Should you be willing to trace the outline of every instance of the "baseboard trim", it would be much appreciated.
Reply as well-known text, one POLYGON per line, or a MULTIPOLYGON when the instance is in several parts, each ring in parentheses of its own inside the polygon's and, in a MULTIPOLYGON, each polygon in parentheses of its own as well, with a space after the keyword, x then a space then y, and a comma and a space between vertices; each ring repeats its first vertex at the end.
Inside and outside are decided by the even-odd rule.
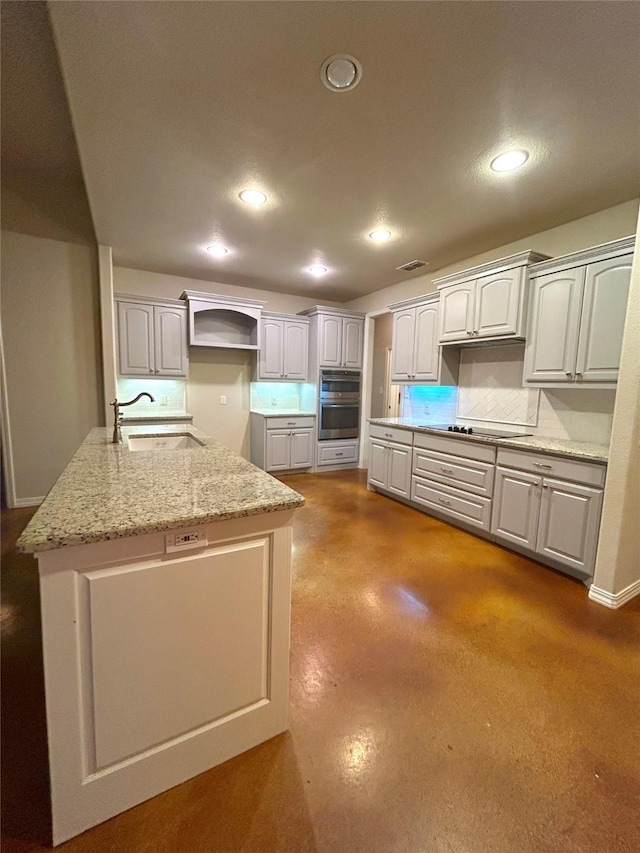
POLYGON ((612 609, 616 609, 620 607, 640 593, 640 579, 618 593, 614 594, 593 585, 590 587, 589 594, 590 599, 600 604, 608 607, 612 609))
POLYGON ((14 502, 14 508, 32 507, 41 505, 44 500, 44 496, 39 497, 25 498, 16 498, 14 502))

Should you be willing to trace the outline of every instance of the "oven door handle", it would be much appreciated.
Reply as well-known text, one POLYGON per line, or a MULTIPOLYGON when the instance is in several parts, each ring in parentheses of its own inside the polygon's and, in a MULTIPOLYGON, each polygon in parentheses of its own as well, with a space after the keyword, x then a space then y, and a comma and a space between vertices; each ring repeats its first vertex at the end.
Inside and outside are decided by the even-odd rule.
POLYGON ((322 403, 321 408, 359 408, 359 403, 355 402, 353 403, 342 403, 332 404, 322 403))

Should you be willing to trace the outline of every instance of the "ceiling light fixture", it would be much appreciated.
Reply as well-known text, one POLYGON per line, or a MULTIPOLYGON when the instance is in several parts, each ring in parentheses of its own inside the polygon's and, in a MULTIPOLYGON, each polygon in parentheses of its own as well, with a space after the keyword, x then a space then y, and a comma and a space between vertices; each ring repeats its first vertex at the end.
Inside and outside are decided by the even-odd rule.
POLYGON ((260 191, 253 189, 248 189, 240 192, 239 197, 242 201, 253 206, 259 206, 263 204, 267 201, 267 196, 260 191))
POLYGON ((520 167, 529 159, 529 153, 524 150, 514 150, 502 154, 496 157, 490 164, 491 169, 497 172, 511 171, 520 167))
POLYGON ((315 276, 322 276, 328 272, 327 268, 319 264, 312 264, 308 269, 309 273, 315 276))
POLYGON ((332 91, 339 92, 349 91, 355 88, 358 84, 362 76, 362 69, 361 65, 357 59, 350 55, 335 55, 326 59, 322 65, 320 74, 322 82, 326 87, 332 91))
POLYGON ((223 257, 228 253, 228 249, 220 244, 212 244, 206 247, 206 249, 209 253, 216 257, 223 257))
POLYGON ((385 242, 391 238, 391 231, 384 229, 377 229, 369 233, 369 238, 375 242, 385 242))

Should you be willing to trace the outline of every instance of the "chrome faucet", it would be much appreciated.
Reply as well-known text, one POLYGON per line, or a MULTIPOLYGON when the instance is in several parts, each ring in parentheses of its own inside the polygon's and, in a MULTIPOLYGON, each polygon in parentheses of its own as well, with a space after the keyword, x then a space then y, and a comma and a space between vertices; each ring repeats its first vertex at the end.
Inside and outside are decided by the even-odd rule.
POLYGON ((121 428, 122 420, 122 415, 119 408, 132 405, 139 401, 143 397, 148 397, 151 402, 155 402, 154 396, 147 392, 141 392, 132 400, 124 403, 120 402, 120 404, 116 398, 111 404, 114 408, 114 422, 112 443, 122 443, 122 437, 121 428))

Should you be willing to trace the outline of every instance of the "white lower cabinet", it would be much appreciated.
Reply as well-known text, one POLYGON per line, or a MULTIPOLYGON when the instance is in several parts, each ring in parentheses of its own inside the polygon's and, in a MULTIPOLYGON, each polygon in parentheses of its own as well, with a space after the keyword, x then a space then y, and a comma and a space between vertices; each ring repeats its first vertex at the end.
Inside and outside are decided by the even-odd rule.
POLYGON ((288 415, 267 417, 256 413, 251 413, 251 461, 268 472, 308 469, 313 467, 313 453, 315 438, 315 416, 311 415, 294 416, 288 415))
POLYGON ((493 491, 495 448, 462 439, 449 438, 417 433, 414 437, 412 472, 411 501, 418 505, 441 513, 463 524, 489 531, 491 515, 491 498, 493 491))
POLYGON ((512 451, 498 451, 498 464, 496 472, 496 487, 491 530, 497 538, 533 552, 543 560, 569 567, 582 576, 592 576, 594 566, 603 496, 604 470, 600 465, 512 451), (554 468, 580 482, 574 482, 506 467, 500 462, 554 474, 554 468))
POLYGON ((369 483, 380 488, 408 498, 410 493, 411 475, 411 457, 412 451, 411 446, 403 445, 372 439, 370 443, 370 456, 369 483))
POLYGON ((409 504, 530 555, 542 562, 586 580, 592 576, 595 563, 606 469, 604 464, 484 444, 474 441, 371 423, 368 482, 370 487, 407 500, 409 504))

